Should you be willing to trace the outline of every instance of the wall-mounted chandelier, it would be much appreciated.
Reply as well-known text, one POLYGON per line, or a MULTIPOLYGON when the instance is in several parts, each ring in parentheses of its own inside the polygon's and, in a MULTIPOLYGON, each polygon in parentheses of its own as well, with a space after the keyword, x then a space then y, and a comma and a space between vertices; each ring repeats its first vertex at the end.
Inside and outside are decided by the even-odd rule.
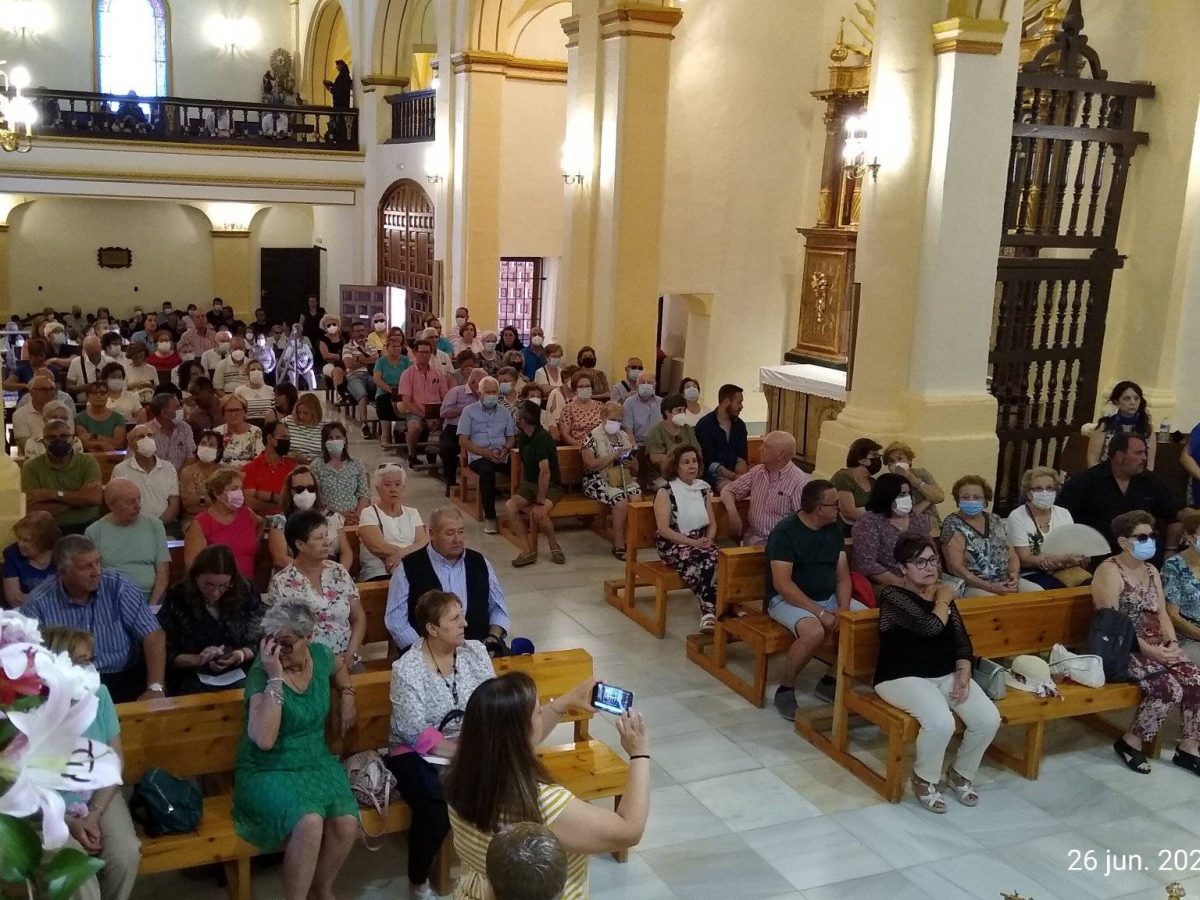
MULTIPOLYGON (((31 78, 27 69, 19 66, 10 71, 0 68, 0 146, 6 152, 27 152, 32 149, 33 127, 39 117, 35 104, 22 93, 30 84, 31 78)), ((0 60, 0 67, 6 64, 4 60, 0 60)))

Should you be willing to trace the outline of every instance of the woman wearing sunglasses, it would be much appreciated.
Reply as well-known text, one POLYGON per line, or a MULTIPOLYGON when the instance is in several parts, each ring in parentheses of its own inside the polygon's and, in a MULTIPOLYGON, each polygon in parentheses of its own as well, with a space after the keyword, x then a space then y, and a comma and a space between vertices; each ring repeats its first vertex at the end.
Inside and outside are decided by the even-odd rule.
POLYGON ((1200 776, 1200 670, 1182 651, 1166 602, 1158 571, 1150 562, 1158 550, 1153 518, 1148 512, 1137 510, 1113 518, 1110 529, 1121 551, 1098 566, 1091 587, 1095 609, 1117 609, 1132 620, 1136 638, 1127 673, 1141 687, 1144 695, 1129 731, 1114 743, 1114 750, 1130 770, 1146 775, 1152 770, 1142 748, 1155 739, 1172 706, 1181 705, 1181 734, 1172 763, 1200 776))
POLYGON ((953 587, 939 580, 938 554, 932 539, 907 532, 896 541, 894 555, 901 572, 901 584, 884 586, 879 597, 879 649, 874 684, 880 698, 912 715, 920 723, 912 781, 913 793, 924 808, 940 815, 947 810, 940 788, 943 781, 963 805, 973 807, 980 801, 973 783, 980 761, 1000 726, 1000 712, 971 677, 974 654, 971 641, 955 604, 953 587), (955 716, 964 723, 965 732, 953 766, 947 772, 944 768, 946 749, 955 732, 955 716))
POLYGON ((282 514, 267 516, 268 536, 268 547, 274 571, 278 571, 292 564, 294 560, 284 536, 284 529, 288 518, 298 511, 315 510, 325 515, 329 545, 329 558, 339 561, 343 567, 350 569, 353 561, 353 551, 344 529, 344 517, 328 507, 312 470, 307 466, 297 466, 285 479, 280 495, 282 514))

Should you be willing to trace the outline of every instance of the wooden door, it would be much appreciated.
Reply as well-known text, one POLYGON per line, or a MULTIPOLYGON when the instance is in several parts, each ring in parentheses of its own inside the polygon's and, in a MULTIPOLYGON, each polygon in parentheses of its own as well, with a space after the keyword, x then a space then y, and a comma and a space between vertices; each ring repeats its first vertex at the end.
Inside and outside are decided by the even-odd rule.
POLYGON ((340 285, 339 290, 339 313, 344 323, 349 324, 355 321, 364 321, 370 333, 371 327, 370 322, 376 313, 380 313, 389 318, 386 300, 387 287, 382 285, 340 285))
POLYGON ((313 247, 303 248, 262 248, 260 252, 261 270, 261 305, 270 323, 293 323, 298 320, 300 312, 307 309, 307 297, 312 296, 320 297, 320 249, 313 247))
POLYGON ((434 229, 434 212, 432 202, 421 186, 412 180, 404 179, 393 184, 385 194, 379 209, 379 281, 381 285, 403 288, 406 292, 408 330, 411 335, 423 319, 432 312, 435 298, 434 229))

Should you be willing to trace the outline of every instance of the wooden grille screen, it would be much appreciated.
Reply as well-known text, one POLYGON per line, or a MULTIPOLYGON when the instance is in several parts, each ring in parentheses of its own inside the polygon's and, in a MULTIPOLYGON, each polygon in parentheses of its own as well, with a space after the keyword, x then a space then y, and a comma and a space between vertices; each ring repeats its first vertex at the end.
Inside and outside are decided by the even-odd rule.
POLYGON ((395 183, 384 197, 379 210, 380 264, 379 283, 406 289, 407 320, 410 335, 432 311, 434 288, 434 211, 428 195, 416 182, 406 179, 395 183))
POLYGON ((1021 473, 1035 465, 1057 466, 1067 439, 1091 418, 1094 407, 1113 273, 1124 264, 1116 245, 1129 164, 1137 147, 1147 142, 1148 135, 1134 130, 1136 101, 1154 96, 1153 85, 1110 81, 1084 35, 1079 0, 1074 0, 1058 34, 1018 75, 1001 248, 992 316, 989 386, 998 403, 999 460, 996 481, 996 506, 1002 514, 1018 502, 1021 473))

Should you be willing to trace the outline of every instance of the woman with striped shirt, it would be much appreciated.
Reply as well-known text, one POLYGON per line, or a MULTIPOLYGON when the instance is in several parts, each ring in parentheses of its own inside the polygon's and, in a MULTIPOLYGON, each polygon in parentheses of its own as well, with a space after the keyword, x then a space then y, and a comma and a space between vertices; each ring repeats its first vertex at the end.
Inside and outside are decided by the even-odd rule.
POLYGON ((312 393, 302 393, 297 400, 291 415, 284 419, 290 434, 290 450, 293 455, 304 457, 309 462, 322 458, 323 452, 321 413, 321 403, 317 395, 312 393))
POLYGON ((586 899, 588 855, 624 851, 640 842, 648 815, 650 782, 648 740, 641 713, 631 710, 615 720, 622 746, 631 757, 626 792, 613 812, 578 799, 565 788, 554 783, 534 752, 570 708, 592 710, 590 700, 596 681, 588 681, 545 705, 539 705, 536 685, 526 673, 511 672, 478 685, 467 702, 458 748, 445 779, 445 792, 456 853, 463 864, 455 895, 456 900, 483 900, 487 893, 486 854, 493 836, 504 826, 525 820, 544 824, 557 836, 568 856, 567 877, 561 900, 586 899))

